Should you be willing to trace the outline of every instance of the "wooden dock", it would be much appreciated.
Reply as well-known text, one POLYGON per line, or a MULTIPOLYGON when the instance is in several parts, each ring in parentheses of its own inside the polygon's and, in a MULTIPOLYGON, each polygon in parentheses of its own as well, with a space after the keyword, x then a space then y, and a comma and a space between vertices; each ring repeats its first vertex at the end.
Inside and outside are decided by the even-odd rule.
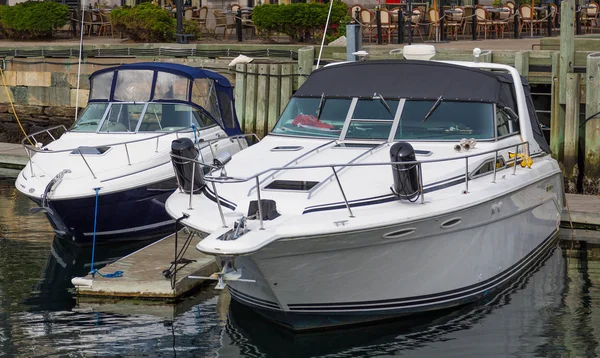
POLYGON ((21 169, 28 163, 28 158, 24 149, 22 145, 18 144, 4 143, 0 143, 0 168, 15 169, 21 169))
MULTIPOLYGON (((180 265, 175 276, 174 288, 172 288, 171 279, 164 276, 163 271, 169 268, 174 258, 175 235, 171 235, 120 259, 115 262, 104 267, 99 272, 105 275, 119 271, 123 272, 122 277, 107 278, 96 274, 94 278, 89 274, 83 278, 73 278, 78 296, 97 297, 130 298, 137 299, 154 299, 170 301, 175 301, 188 294, 204 281, 199 279, 190 279, 189 276, 210 276, 217 271, 217 266, 212 256, 204 255, 197 251, 195 247, 201 238, 196 236, 192 239, 184 258, 193 261, 186 265, 180 265)), ((182 247, 187 236, 182 231, 179 235, 178 243, 180 249, 182 247)))
POLYGON ((566 228, 570 228, 570 222, 572 222, 574 227, 579 229, 596 230, 600 230, 600 197, 596 195, 565 194, 567 201, 569 210, 565 209, 563 212, 561 221, 562 221, 561 227, 566 228))

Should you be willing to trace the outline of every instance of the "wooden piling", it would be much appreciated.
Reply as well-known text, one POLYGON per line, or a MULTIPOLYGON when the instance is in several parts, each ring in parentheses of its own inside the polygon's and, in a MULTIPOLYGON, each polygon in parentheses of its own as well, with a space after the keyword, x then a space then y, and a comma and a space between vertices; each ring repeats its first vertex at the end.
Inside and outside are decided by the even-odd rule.
POLYGON ((308 76, 312 71, 314 63, 314 47, 310 46, 306 46, 298 50, 298 71, 299 75, 298 82, 298 87, 300 87, 305 81, 308 76))
POLYGON ((580 74, 572 73, 568 73, 566 79, 565 93, 566 105, 565 128, 564 158, 565 174, 566 179, 572 179, 576 180, 576 175, 574 175, 574 170, 577 164, 578 158, 579 129, 580 99, 580 74))
POLYGON ((281 77, 280 78, 281 70, 281 65, 276 65, 274 64, 270 66, 269 92, 268 106, 267 133, 272 129, 276 122, 278 118, 280 113, 281 77))
POLYGON ((564 157, 565 119, 565 112, 563 107, 559 103, 558 96, 559 98, 559 86, 561 81, 559 77, 559 68, 560 54, 556 51, 552 56, 551 99, 551 104, 550 145, 554 157, 557 161, 562 162, 564 157))
POLYGON ((235 106, 237 116, 241 126, 243 133, 245 130, 245 120, 244 122, 245 114, 246 85, 246 64, 236 64, 236 72, 235 95, 235 106))
POLYGON ((583 194, 598 194, 600 191, 599 183, 600 173, 600 115, 596 113, 600 112, 600 52, 596 52, 588 55, 587 60, 586 85, 586 116, 587 121, 585 125, 585 148, 584 169, 583 194))
POLYGON ((255 125, 256 119, 256 110, 257 88, 257 64, 247 64, 246 91, 245 104, 244 123, 244 127, 245 133, 255 133, 256 131, 255 125))
POLYGON ((261 138, 265 137, 266 131, 266 127, 268 112, 269 102, 269 75, 270 65, 266 64, 260 64, 258 67, 257 92, 256 117, 256 134, 261 138))
MULTIPOLYGON (((563 80, 567 78, 567 73, 573 73, 574 71, 575 52, 574 27, 575 5, 573 0, 568 1, 562 1, 561 6, 561 22, 560 45, 560 67, 559 78, 563 80)), ((562 84, 559 88, 559 103, 565 104, 566 100, 566 86, 562 84)))
POLYGON ((520 51, 515 53, 515 66, 514 66, 518 71, 520 75, 524 77, 528 77, 529 73, 529 59, 530 51, 520 51))
POLYGON ((281 66, 281 75, 280 106, 280 115, 287 105, 292 94, 293 88, 293 66, 290 64, 285 64, 281 66))

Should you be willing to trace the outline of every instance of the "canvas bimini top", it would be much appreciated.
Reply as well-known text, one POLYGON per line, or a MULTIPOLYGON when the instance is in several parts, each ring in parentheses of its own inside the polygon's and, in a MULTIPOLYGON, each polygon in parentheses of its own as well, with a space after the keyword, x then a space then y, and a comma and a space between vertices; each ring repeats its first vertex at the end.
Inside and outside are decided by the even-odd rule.
POLYGON ((518 113, 514 81, 510 74, 505 72, 484 70, 455 64, 432 61, 404 60, 374 60, 368 61, 350 62, 328 66, 314 71, 294 94, 294 98, 350 98, 369 99, 377 95, 389 100, 406 99, 416 101, 434 101, 442 96, 445 101, 491 103, 495 104, 499 107, 509 107, 522 118, 529 117, 536 142, 547 153, 551 152, 541 130, 530 94, 529 86, 525 78, 520 77, 525 94, 528 110, 526 114, 518 113))
POLYGON ((232 85, 226 77, 214 72, 179 64, 167 63, 143 62, 118 66, 100 70, 90 75, 90 93, 89 102, 125 102, 132 103, 163 102, 188 104, 202 111, 215 123, 221 127, 230 135, 242 134, 235 111, 232 85))

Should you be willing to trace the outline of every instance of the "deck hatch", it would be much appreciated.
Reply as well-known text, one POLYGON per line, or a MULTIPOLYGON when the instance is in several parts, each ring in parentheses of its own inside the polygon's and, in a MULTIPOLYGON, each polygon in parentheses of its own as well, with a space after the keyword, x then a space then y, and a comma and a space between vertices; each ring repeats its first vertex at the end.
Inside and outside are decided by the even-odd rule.
POLYGON ((111 147, 105 146, 101 146, 99 147, 80 147, 70 152, 70 154, 80 154, 80 153, 84 155, 101 155, 107 152, 111 147))
POLYGON ((275 180, 266 186, 265 189, 276 190, 280 190, 303 191, 307 191, 311 189, 320 182, 314 181, 287 180, 275 180))

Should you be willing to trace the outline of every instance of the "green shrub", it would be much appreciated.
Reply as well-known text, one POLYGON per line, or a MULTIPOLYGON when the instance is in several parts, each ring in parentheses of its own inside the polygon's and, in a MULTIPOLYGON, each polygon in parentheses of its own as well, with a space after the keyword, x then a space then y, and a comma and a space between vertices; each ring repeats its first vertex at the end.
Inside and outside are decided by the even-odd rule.
POLYGON ((152 4, 153 3, 143 3, 132 8, 126 8, 126 7, 114 9, 111 13, 111 23, 117 31, 122 32, 134 41, 153 42, 169 42, 174 40, 176 31, 176 20, 170 16, 168 11, 152 4))
POLYGON ((202 37, 202 29, 199 24, 199 23, 193 20, 184 18, 183 21, 183 33, 185 34, 189 34, 196 35, 191 39, 196 40, 200 40, 202 37))
MULTIPOLYGON (((286 5, 261 5, 255 7, 252 18, 259 35, 264 38, 268 38, 275 33, 282 33, 288 35, 292 40, 297 41, 303 39, 307 39, 316 32, 321 32, 326 23, 329 9, 329 4, 314 3, 297 3, 286 5)), ((341 25, 345 20, 347 12, 347 5, 342 1, 337 0, 333 5, 330 21, 330 25, 335 24, 341 25)))
POLYGON ((52 37, 52 30, 66 25, 69 20, 69 10, 67 5, 51 1, 29 1, 11 6, 0 6, 0 22, 5 36, 15 39, 31 39, 47 37, 52 37))

